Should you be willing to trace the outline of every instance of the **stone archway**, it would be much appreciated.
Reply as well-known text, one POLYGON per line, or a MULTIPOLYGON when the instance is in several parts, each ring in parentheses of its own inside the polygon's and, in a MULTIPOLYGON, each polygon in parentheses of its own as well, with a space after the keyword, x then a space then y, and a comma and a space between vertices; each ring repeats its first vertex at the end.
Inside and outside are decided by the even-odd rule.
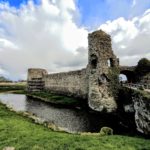
POLYGON ((120 73, 121 74, 125 75, 127 78, 127 82, 130 83, 134 83, 136 81, 136 77, 134 71, 125 70, 121 70, 120 73))

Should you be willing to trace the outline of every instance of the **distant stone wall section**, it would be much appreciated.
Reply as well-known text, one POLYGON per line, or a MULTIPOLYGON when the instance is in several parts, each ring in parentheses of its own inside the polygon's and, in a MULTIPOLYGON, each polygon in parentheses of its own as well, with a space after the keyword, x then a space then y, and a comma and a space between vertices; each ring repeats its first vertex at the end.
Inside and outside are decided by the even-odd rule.
POLYGON ((43 79, 44 79, 45 83, 45 89, 47 90, 61 94, 65 94, 65 95, 77 97, 82 98, 87 98, 88 92, 87 87, 88 89, 88 81, 86 73, 86 69, 82 69, 82 70, 66 72, 62 73, 51 74, 45 75, 43 79))
POLYGON ((120 66, 119 68, 120 72, 125 70, 130 71, 134 71, 136 67, 134 66, 120 66))
POLYGON ((44 76, 48 74, 46 70, 37 68, 32 68, 28 69, 28 77, 27 82, 28 80, 27 89, 29 91, 34 92, 44 90, 45 86, 44 76))

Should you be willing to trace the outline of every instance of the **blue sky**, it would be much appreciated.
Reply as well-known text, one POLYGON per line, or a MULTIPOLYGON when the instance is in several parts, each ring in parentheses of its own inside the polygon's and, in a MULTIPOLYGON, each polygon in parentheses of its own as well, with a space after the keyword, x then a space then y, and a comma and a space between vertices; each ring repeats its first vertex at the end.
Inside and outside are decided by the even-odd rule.
MULTIPOLYGON (((101 24, 109 20, 113 20, 120 17, 125 17, 123 18, 129 19, 142 14, 146 9, 150 8, 150 0, 76 0, 76 4, 80 13, 80 25, 89 28, 89 29, 98 27, 101 24)), ((19 8, 22 3, 27 3, 28 0, 0 0, 0 2, 9 2, 10 5, 15 7, 18 8, 19 8)), ((42 0, 33 0, 35 4, 40 4, 40 1, 42 0)))
POLYGON ((128 66, 136 65, 139 59, 143 57, 150 58, 150 0, 34 0, 33 3, 28 3, 29 0, 0 0, 0 76, 2 75, 14 80, 21 79, 26 79, 27 71, 28 68, 44 68, 51 72, 62 72, 84 68, 88 62, 88 41, 87 37, 89 32, 100 29, 111 35, 112 39, 112 47, 115 53, 120 59, 120 65, 130 65, 128 66), (9 6, 4 2, 9 2, 9 6))
POLYGON ((135 16, 140 15, 147 9, 150 8, 150 0, 111 0, 78 0, 77 3, 77 5, 80 11, 81 15, 81 23, 87 26, 88 27, 92 26, 93 27, 98 26, 108 20, 113 20, 119 17, 123 17, 127 19, 129 19, 135 16))
MULTIPOLYGON (((14 7, 19 8, 22 3, 26 4, 28 0, 0 0, 0 2, 9 2, 10 5, 14 7)), ((39 4, 40 2, 40 0, 33 0, 35 4, 39 4)))

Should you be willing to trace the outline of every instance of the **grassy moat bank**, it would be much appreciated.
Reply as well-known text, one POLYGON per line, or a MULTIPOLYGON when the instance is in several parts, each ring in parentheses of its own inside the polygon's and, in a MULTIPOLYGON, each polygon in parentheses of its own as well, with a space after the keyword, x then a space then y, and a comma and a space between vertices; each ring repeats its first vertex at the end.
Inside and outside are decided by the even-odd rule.
POLYGON ((17 94, 26 94, 26 95, 31 97, 37 99, 50 103, 56 105, 70 107, 87 107, 87 103, 86 100, 70 97, 64 96, 65 95, 60 95, 53 93, 51 93, 46 91, 38 92, 26 92, 26 84, 19 83, 15 84, 9 83, 11 84, 7 83, 2 83, 4 84, 0 84, 0 92, 9 92, 17 94))
POLYGON ((26 83, 22 82, 15 83, 11 83, 7 82, 9 83, 0 82, 0 92, 14 91, 18 90, 17 91, 19 90, 24 91, 25 91, 26 85, 26 83))
POLYGON ((34 92, 26 93, 26 95, 31 96, 33 98, 34 98, 50 103, 56 105, 68 107, 81 107, 88 108, 87 105, 87 101, 83 99, 73 98, 74 97, 69 97, 62 95, 57 95, 54 93, 52 93, 45 91, 41 92, 34 92))
POLYGON ((77 107, 88 108, 87 101, 88 100, 83 99, 75 98, 62 95, 54 94, 56 93, 51 93, 46 91, 38 92, 27 92, 24 90, 15 90, 17 91, 12 91, 12 93, 17 94, 25 94, 30 97, 34 99, 43 101, 49 103, 54 104, 52 105, 57 105, 61 107, 77 107))
MULTIPOLYGON (((68 134, 68 133, 52 131, 52 130, 47 128, 42 125, 34 124, 33 120, 11 111, 4 106, 5 105, 0 104, 0 149, 2 149, 7 146, 14 147, 18 150, 18 149, 25 150, 76 150, 99 150, 97 149, 104 150, 149 150, 150 148, 150 140, 147 140, 143 138, 115 135, 111 136, 89 135, 68 134)), ((51 93, 43 93, 39 92, 41 93, 32 93, 34 96, 41 97, 46 100, 49 99, 54 101, 59 104, 62 98, 65 104, 69 103, 64 101, 73 101, 70 103, 74 103, 74 100, 66 99, 61 96, 62 95, 57 96, 51 93)), ((15 91, 15 93, 22 94, 28 94, 23 90, 25 89, 19 89, 19 88, 14 90, 10 88, 9 89, 8 91, 15 91)))
POLYGON ((106 150, 149 150, 150 148, 150 144, 149 140, 144 139, 135 137, 131 137, 115 135, 111 136, 105 136, 83 135, 71 134, 60 132, 55 132, 41 125, 35 124, 32 120, 15 113, 6 108, 4 105, 0 104, 0 149, 2 149, 7 146, 15 147, 18 150, 18 149, 25 150, 99 150, 97 149, 106 150))

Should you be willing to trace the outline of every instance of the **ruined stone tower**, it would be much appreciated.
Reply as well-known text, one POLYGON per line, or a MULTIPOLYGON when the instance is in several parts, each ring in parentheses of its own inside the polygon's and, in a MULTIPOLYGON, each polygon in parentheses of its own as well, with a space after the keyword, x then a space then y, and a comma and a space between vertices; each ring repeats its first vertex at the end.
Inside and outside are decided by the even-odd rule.
POLYGON ((47 71, 45 69, 33 68, 35 69, 30 68, 29 70, 28 68, 28 75, 27 79, 28 83, 27 88, 28 91, 35 92, 39 91, 44 90, 45 86, 45 82, 43 77, 47 74, 47 71))
POLYGON ((86 68, 81 70, 67 72, 51 74, 47 74, 47 71, 43 69, 29 69, 28 72, 28 81, 27 88, 29 92, 36 91, 45 90, 59 94, 62 94, 70 96, 78 97, 84 99, 88 99, 89 106, 93 109, 99 111, 105 111, 110 112, 115 111, 117 107, 116 104, 115 100, 112 95, 111 95, 108 87, 110 83, 109 82, 108 74, 109 70, 113 67, 117 67, 118 65, 118 60, 114 54, 113 53, 111 45, 111 40, 110 36, 101 30, 89 34, 88 39, 89 43, 88 54, 88 64, 86 68))
POLYGON ((109 80, 108 76, 109 70, 113 67, 118 67, 119 63, 117 58, 116 57, 113 53, 111 45, 111 40, 110 36, 101 30, 89 34, 88 39, 89 45, 88 50, 88 65, 87 70, 89 78, 89 87, 88 98, 89 106, 93 109, 98 111, 102 111, 105 110, 108 112, 110 112, 116 109, 116 103, 113 97, 111 96, 108 88, 109 84, 109 80))

